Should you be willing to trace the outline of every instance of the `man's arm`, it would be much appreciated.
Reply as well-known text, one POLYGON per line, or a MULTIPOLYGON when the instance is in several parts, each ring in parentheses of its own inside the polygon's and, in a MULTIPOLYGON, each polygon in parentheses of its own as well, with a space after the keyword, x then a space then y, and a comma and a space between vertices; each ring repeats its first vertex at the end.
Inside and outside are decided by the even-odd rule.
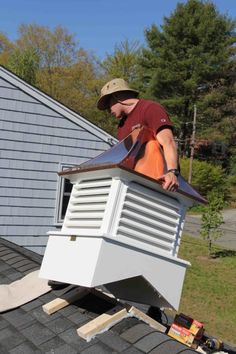
MULTIPOLYGON (((159 142, 162 146, 166 163, 167 167, 167 171, 171 169, 178 169, 178 156, 176 144, 171 129, 166 128, 157 133, 156 137, 159 142)), ((176 191, 179 185, 177 177, 173 172, 166 173, 165 180, 165 181, 163 185, 163 188, 171 191, 176 191)))

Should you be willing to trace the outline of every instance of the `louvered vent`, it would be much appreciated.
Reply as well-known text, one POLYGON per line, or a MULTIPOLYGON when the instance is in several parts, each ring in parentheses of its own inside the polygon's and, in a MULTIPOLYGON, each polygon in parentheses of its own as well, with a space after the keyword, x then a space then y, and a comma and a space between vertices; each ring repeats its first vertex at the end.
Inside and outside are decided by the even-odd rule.
POLYGON ((173 255, 175 254, 176 241, 180 216, 180 205, 178 201, 154 190, 142 186, 136 183, 131 183, 126 194, 117 232, 117 236, 124 242, 146 249, 153 249, 173 255))
POLYGON ((110 190, 111 186, 112 178, 103 178, 105 179, 87 180, 83 180, 78 183, 74 185, 67 212, 64 226, 67 228, 92 230, 96 230, 100 229, 103 219, 104 213, 110 190))

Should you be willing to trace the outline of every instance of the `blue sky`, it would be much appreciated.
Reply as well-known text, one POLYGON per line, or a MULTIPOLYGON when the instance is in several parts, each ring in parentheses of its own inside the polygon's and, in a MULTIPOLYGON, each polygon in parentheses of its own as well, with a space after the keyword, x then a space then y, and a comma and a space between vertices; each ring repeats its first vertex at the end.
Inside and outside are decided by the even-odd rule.
MULTIPOLYGON (((115 45, 125 40, 136 41, 143 45, 144 41, 144 30, 149 27, 154 23, 158 25, 162 23, 164 16, 169 16, 176 6, 177 2, 187 2, 185 0, 98 0, 0 0, 0 32, 5 33, 10 40, 14 40, 18 37, 17 29, 20 24, 29 24, 34 23, 39 25, 46 26, 53 30, 59 24, 68 30, 70 34, 74 34, 80 46, 87 50, 92 51, 100 58, 104 58, 107 53, 112 55, 115 45)), ((236 0, 213 0, 220 12, 228 15, 232 18, 236 18, 236 0)))

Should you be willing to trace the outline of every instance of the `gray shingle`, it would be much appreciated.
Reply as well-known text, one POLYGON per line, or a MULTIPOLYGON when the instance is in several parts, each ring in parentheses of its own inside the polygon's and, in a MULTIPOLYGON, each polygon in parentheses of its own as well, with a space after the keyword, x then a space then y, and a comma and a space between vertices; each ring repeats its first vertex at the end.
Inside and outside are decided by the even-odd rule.
POLYGON ((31 261, 25 258, 22 259, 13 264, 13 267, 19 269, 17 270, 21 271, 20 268, 21 267, 26 265, 31 264, 31 261))
POLYGON ((108 354, 117 353, 113 351, 113 350, 102 343, 98 343, 98 344, 93 345, 86 349, 82 351, 82 354, 108 354))
POLYGON ((56 313, 49 315, 44 312, 41 305, 31 311, 31 316, 36 319, 40 322, 44 324, 45 323, 53 320, 60 317, 60 314, 56 312, 56 313))
POLYGON ((8 248, 3 245, 0 245, 0 253, 7 249, 8 248))
POLYGON ((40 299, 44 304, 45 304, 55 299, 55 294, 52 292, 48 292, 50 293, 47 293, 41 296, 40 299))
POLYGON ((98 343, 98 339, 93 339, 89 342, 87 342, 83 339, 79 337, 77 333, 75 327, 73 331, 73 329, 69 329, 64 332, 59 334, 58 336, 63 339, 66 343, 70 345, 79 352, 80 352, 89 347, 97 343, 98 343))
POLYGON ((73 327, 75 325, 72 322, 65 318, 58 318, 54 320, 44 324, 55 333, 57 334, 63 332, 69 328, 73 327))
POLYGON ((1 259, 7 263, 9 262, 7 261, 13 259, 17 257, 17 253, 15 252, 10 252, 6 254, 1 256, 1 259))
POLYGON ((128 330, 128 329, 133 327, 140 323, 140 322, 137 318, 133 317, 130 317, 126 318, 121 321, 114 326, 113 326, 111 330, 116 333, 120 335, 121 334, 128 330))
MULTIPOLYGON (((123 354, 142 354, 144 353, 139 350, 133 347, 131 347, 126 350, 121 353, 123 354)), ((173 353, 168 353, 171 354, 173 353)))
POLYGON ((1 262, 0 265, 0 269, 1 275, 3 271, 4 272, 6 270, 8 270, 12 268, 7 264, 5 262, 1 262))
POLYGON ((59 314, 63 316, 68 317, 73 314, 78 312, 78 307, 74 305, 72 305, 72 304, 58 311, 59 314))
POLYGON ((4 258, 4 256, 12 253, 12 250, 8 248, 4 247, 0 252, 1 259, 4 260, 3 256, 4 258))
POLYGON ((27 312, 31 312, 34 309, 38 307, 42 306, 43 303, 39 300, 41 299, 36 299, 30 302, 25 304, 26 305, 21 306, 21 308, 27 312))
POLYGON ((15 256, 10 259, 8 259, 7 263, 8 265, 12 265, 24 259, 24 257, 20 255, 16 255, 18 256, 15 256))
POLYGON ((32 344, 33 343, 27 342, 25 342, 23 343, 9 351, 10 354, 39 354, 40 352, 37 348, 37 347, 32 344))
POLYGON ((11 269, 11 268, 8 264, 4 263, 1 263, 0 266, 0 270, 1 274, 4 274, 5 271, 11 269))
MULTIPOLYGON (((186 350, 188 350, 190 349, 186 346, 177 341, 170 339, 160 344, 149 353, 150 354, 177 354, 181 353, 186 354, 186 350)), ((191 350, 191 354, 195 352, 191 350)))
POLYGON ((118 353, 121 352, 126 349, 131 345, 125 341, 125 340, 116 334, 111 332, 112 331, 108 331, 104 333, 99 335, 98 337, 99 341, 101 341, 109 347, 118 352, 118 353))
POLYGON ((49 352, 54 353, 54 349, 55 349, 64 345, 65 345, 65 342, 60 338, 56 336, 49 340, 50 341, 45 342, 37 347, 44 353, 49 352))
MULTIPOLYGON (((6 354, 6 350, 0 343, 0 354, 6 354)), ((8 351, 8 353, 9 353, 9 352, 8 351)))
POLYGON ((7 284, 11 283, 11 280, 9 279, 5 276, 0 274, 0 284, 7 284))
POLYGON ((15 327, 18 328, 22 328, 31 324, 35 321, 33 317, 29 314, 24 311, 23 309, 19 308, 11 311, 5 312, 7 313, 2 314, 3 319, 4 318, 15 327))
POLYGON ((157 346, 169 340, 171 340, 169 336, 168 338, 166 335, 155 331, 155 332, 149 334, 144 337, 137 342, 135 343, 135 347, 141 350, 145 353, 147 353, 149 352, 157 346))
POLYGON ((5 348, 5 350, 9 350, 12 349, 18 345, 25 341, 25 338, 14 328, 15 327, 9 326, 0 331, 0 340, 1 346, 5 348))
POLYGON ((11 268, 10 266, 9 268, 5 268, 5 269, 1 271, 1 274, 7 277, 11 274, 15 272, 16 272, 16 270, 11 268))
POLYGON ((28 339, 34 344, 37 346, 42 344, 46 342, 55 336, 55 334, 50 330, 41 324, 39 323, 37 323, 30 326, 21 330, 20 332, 28 339))
POLYGON ((142 323, 140 323, 135 326, 122 333, 121 337, 131 343, 135 343, 136 342, 148 334, 154 332, 155 330, 146 324, 142 323))
POLYGON ((91 319, 90 317, 85 314, 81 313, 77 307, 77 311, 72 314, 69 316, 67 316, 68 319, 77 325, 80 326, 85 323, 90 321, 91 319))
POLYGON ((1 272, 2 274, 3 275, 10 279, 12 281, 14 281, 22 277, 22 274, 14 269, 10 268, 8 269, 7 269, 1 272))
POLYGON ((37 265, 34 263, 30 263, 28 264, 27 264, 21 267, 18 267, 18 270, 21 272, 25 273, 25 274, 36 270, 38 269, 38 265, 37 265))
POLYGON ((7 327, 8 325, 9 327, 9 322, 7 322, 4 318, 3 320, 0 316, 0 330, 7 327))
POLYGON ((53 353, 52 350, 45 352, 45 354, 53 354, 51 353, 56 354, 75 354, 79 353, 78 351, 74 349, 70 346, 67 344, 63 344, 65 345, 62 345, 56 348, 53 348, 53 353))

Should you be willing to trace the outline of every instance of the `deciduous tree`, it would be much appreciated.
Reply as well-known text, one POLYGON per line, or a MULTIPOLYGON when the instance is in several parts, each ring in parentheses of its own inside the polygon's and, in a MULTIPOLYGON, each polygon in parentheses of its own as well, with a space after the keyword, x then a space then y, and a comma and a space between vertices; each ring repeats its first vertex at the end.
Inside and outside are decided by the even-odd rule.
POLYGON ((4 33, 0 32, 0 64, 5 66, 8 62, 10 54, 14 47, 14 45, 8 38, 4 33))
POLYGON ((208 193, 208 205, 204 209, 202 216, 202 221, 200 233, 202 237, 206 240, 208 244, 208 248, 209 256, 213 255, 212 254, 212 242, 216 240, 224 234, 220 228, 223 223, 223 216, 221 212, 224 206, 224 201, 222 193, 215 189, 208 193))
POLYGON ((26 49, 22 51, 18 47, 11 52, 6 67, 12 71, 27 82, 33 85, 37 84, 36 83, 36 79, 39 68, 39 57, 36 51, 32 48, 26 49))

